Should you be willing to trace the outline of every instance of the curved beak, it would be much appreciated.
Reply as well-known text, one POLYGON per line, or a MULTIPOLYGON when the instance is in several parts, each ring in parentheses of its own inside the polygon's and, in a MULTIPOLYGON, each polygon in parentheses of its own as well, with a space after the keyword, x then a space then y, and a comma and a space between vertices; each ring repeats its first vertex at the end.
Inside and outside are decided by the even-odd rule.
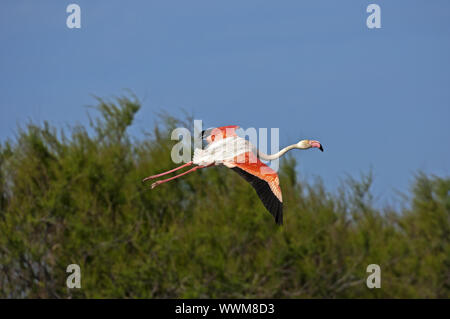
POLYGON ((310 147, 318 148, 319 149, 323 152, 323 148, 321 143, 318 141, 312 140, 314 141, 310 141, 310 147))

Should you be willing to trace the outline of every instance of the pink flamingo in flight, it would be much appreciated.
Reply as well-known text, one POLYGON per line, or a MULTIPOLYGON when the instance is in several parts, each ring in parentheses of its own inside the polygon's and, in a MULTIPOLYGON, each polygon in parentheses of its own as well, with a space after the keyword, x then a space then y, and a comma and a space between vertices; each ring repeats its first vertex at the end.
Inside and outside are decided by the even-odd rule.
POLYGON ((235 171, 253 186, 262 202, 266 208, 273 216, 277 225, 282 225, 283 221, 283 212, 282 193, 279 184, 278 174, 273 170, 258 159, 260 158, 267 161, 279 158, 291 149, 300 149, 319 148, 323 153, 323 148, 320 142, 315 140, 302 140, 295 144, 290 145, 284 148, 277 153, 269 155, 265 154, 258 150, 247 140, 237 135, 235 131, 240 126, 226 126, 202 131, 202 138, 206 139, 208 146, 204 149, 195 149, 192 161, 171 170, 155 175, 144 178, 143 182, 163 176, 192 165, 196 166, 181 174, 162 180, 154 182, 151 186, 153 188, 161 184, 175 179, 195 171, 199 169, 221 164, 235 171))

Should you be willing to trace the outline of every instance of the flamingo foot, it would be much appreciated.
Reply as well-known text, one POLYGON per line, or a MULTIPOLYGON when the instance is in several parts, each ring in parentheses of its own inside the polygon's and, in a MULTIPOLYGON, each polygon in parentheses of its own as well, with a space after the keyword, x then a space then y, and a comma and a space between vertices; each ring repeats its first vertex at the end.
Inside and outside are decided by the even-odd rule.
POLYGON ((142 180, 143 183, 151 179, 153 179, 159 176, 149 176, 145 178, 142 180))
POLYGON ((152 182, 151 189, 153 189, 157 186, 161 184, 161 181, 158 181, 153 183, 152 182))

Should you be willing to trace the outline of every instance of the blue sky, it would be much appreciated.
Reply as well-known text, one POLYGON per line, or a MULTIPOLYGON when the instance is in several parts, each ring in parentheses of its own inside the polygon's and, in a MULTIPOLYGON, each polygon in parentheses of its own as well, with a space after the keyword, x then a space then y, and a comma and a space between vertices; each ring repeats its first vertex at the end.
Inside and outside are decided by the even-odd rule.
POLYGON ((209 127, 236 124, 242 127, 280 127, 281 147, 308 138, 319 139, 326 151, 292 151, 299 160, 299 173, 307 179, 319 175, 332 190, 347 173, 354 176, 373 168, 375 193, 383 203, 396 201, 395 190, 407 191, 413 173, 419 170, 442 176, 449 176, 450 150, 450 0, 421 1, 416 0, 376 1, 335 0, 281 1, 196 1, 105 1, 38 1, 4 0, 0 5, 0 140, 12 137, 17 127, 30 119, 37 122, 47 120, 58 126, 87 122, 85 106, 95 104, 92 94, 103 97, 119 95, 129 88, 144 102, 131 133, 136 134, 153 125, 155 111, 163 109, 174 115, 180 115, 183 108, 209 127), (365 22, 367 17, 366 8, 371 2, 381 6, 381 29, 367 29, 365 22), (71 2, 81 6, 82 29, 68 29, 66 8, 71 2))

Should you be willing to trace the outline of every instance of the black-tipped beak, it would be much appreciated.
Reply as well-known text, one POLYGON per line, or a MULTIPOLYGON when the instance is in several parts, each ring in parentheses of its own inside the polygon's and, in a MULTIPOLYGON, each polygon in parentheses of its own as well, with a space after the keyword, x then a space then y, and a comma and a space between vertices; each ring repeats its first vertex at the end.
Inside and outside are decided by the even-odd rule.
POLYGON ((321 144, 319 148, 323 153, 323 148, 321 144))

